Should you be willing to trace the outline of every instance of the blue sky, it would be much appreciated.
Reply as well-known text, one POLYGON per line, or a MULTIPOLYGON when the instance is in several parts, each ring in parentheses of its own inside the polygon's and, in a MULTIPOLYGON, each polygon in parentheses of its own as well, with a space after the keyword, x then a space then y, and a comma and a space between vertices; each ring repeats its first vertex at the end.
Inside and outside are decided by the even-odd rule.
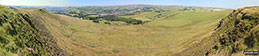
POLYGON ((230 8, 234 9, 243 7, 248 6, 259 6, 259 0, 0 0, 0 4, 7 5, 18 5, 35 6, 103 6, 118 5, 122 5, 137 4, 141 4, 158 5, 174 5, 189 6, 193 6, 210 7, 228 8, 230 8))

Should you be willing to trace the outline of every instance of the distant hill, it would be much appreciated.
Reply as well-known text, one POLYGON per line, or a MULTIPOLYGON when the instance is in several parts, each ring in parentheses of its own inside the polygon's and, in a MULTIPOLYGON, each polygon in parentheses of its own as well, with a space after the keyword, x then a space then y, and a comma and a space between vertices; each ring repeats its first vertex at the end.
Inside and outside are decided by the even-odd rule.
POLYGON ((156 5, 149 5, 137 4, 135 5, 129 5, 111 6, 91 6, 73 7, 69 7, 51 8, 47 8, 47 10, 48 10, 55 13, 75 17, 82 19, 89 20, 93 20, 93 22, 100 23, 115 25, 136 25, 148 23, 148 22, 156 20, 161 17, 166 15, 166 13, 173 12, 171 13, 178 12, 190 11, 199 12, 212 12, 228 10, 230 9, 217 8, 201 7, 192 7, 178 6, 174 6, 156 5), (140 14, 146 14, 146 15, 135 17, 133 17, 138 15, 140 14), (138 18, 141 17, 143 18, 138 18), (112 17, 114 18, 111 18, 112 17))

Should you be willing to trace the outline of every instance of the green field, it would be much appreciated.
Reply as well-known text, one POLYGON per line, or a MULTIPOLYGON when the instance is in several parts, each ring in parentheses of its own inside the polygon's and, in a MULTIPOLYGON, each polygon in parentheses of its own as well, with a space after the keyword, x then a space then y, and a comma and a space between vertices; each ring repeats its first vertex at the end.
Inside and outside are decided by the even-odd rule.
POLYGON ((225 11, 217 12, 193 12, 189 11, 191 12, 178 12, 178 14, 173 16, 170 16, 170 14, 167 18, 160 20, 158 20, 145 24, 147 26, 151 26, 166 27, 181 27, 190 25, 195 24, 199 24, 200 25, 202 24, 207 24, 218 19, 219 18, 224 16, 226 15, 222 13, 225 13, 225 11), (200 24, 199 23, 202 23, 200 24))

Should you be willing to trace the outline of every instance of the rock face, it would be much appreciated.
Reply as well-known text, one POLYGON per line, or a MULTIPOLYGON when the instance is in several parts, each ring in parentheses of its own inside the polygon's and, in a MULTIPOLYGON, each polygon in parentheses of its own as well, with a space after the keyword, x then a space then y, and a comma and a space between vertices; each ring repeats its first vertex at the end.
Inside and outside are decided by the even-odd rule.
POLYGON ((21 9, 5 6, 0 6, 0 55, 13 56, 13 55, 26 56, 64 56, 68 55, 67 52, 64 51, 57 46, 56 43, 51 36, 51 35, 48 34, 46 29, 44 27, 43 28, 39 22, 32 20, 38 18, 33 18, 31 14, 30 16, 30 12, 27 12, 21 9))
POLYGON ((220 21, 219 25, 216 30, 212 37, 218 38, 215 40, 217 41, 216 44, 206 55, 220 54, 221 55, 231 55, 235 53, 239 53, 245 51, 258 51, 259 47, 259 7, 245 7, 247 8, 242 8, 235 10, 225 18, 224 18, 220 21))

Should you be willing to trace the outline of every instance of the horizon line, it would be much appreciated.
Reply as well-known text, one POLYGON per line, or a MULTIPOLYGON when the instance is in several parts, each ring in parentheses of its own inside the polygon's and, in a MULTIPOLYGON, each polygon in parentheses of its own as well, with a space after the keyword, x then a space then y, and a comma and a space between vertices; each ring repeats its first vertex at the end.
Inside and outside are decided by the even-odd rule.
MULTIPOLYGON (((103 7, 116 6, 124 6, 135 5, 139 5, 152 6, 173 6, 186 7, 196 7, 209 8, 217 8, 230 9, 239 9, 237 8, 227 8, 219 7, 215 7, 211 6, 213 7, 205 6, 193 6, 179 5, 161 5, 147 4, 127 4, 123 5, 92 5, 78 6, 57 6, 43 5, 5 5, 8 6, 26 6, 31 7, 29 6, 34 7, 92 7, 90 6, 95 7, 103 7)), ((248 6, 246 7, 250 7, 252 6, 248 6)), ((2 5, 4 4, 0 4, 1 5, 2 5)))

